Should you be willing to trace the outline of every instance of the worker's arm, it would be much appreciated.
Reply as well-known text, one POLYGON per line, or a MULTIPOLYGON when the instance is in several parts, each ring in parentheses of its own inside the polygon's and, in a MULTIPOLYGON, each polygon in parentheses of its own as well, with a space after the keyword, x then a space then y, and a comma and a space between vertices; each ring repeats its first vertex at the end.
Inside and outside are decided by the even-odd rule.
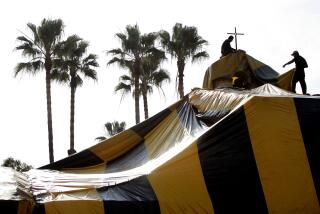
POLYGON ((294 59, 291 60, 283 65, 283 69, 286 65, 288 65, 294 62, 294 59))

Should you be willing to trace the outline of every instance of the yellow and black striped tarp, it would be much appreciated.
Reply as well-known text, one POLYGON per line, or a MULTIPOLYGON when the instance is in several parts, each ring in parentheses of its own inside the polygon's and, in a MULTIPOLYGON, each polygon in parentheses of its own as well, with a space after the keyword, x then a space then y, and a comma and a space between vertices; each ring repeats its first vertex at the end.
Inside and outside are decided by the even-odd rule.
POLYGON ((120 213, 215 213, 219 214, 242 213, 320 213, 319 203, 320 191, 320 145, 317 125, 320 121, 320 98, 293 94, 268 84, 252 90, 236 90, 230 89, 208 90, 199 89, 193 91, 183 99, 151 118, 114 137, 72 156, 39 169, 31 171, 27 174, 36 203, 33 207, 33 213, 55 214, 60 213, 95 213, 99 214, 120 213))

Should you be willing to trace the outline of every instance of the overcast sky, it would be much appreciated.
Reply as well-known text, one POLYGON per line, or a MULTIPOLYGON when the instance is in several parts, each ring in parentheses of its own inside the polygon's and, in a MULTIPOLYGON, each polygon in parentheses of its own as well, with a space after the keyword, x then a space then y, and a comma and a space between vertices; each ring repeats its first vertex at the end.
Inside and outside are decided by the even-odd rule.
MULTIPOLYGON (((0 2, 0 16, 1 36, 0 59, 1 68, 0 77, 0 146, 0 161, 10 156, 21 160, 36 167, 49 163, 47 130, 45 82, 44 72, 37 76, 24 75, 14 78, 13 71, 16 64, 25 60, 21 57, 21 53, 13 51, 18 44, 15 38, 21 35, 20 31, 29 34, 26 25, 29 22, 39 25, 43 18, 62 19, 65 24, 65 37, 75 34, 90 42, 89 52, 99 55, 98 82, 85 81, 83 87, 78 89, 76 94, 75 135, 75 150, 80 151, 97 143, 94 139, 104 134, 103 129, 103 124, 108 121, 118 120, 126 122, 128 128, 134 125, 134 110, 133 101, 130 96, 120 103, 120 95, 114 93, 114 88, 117 83, 119 76, 126 72, 114 66, 105 66, 110 57, 105 54, 106 50, 120 47, 120 42, 114 37, 115 33, 123 32, 126 25, 138 24, 142 33, 154 32, 163 29, 170 32, 174 24, 178 22, 190 26, 196 26, 200 35, 210 43, 206 50, 210 55, 209 59, 193 65, 187 64, 185 70, 185 93, 189 92, 194 87, 201 87, 205 70, 211 64, 219 59, 221 43, 228 37, 227 33, 234 31, 235 26, 239 32, 246 34, 238 37, 238 48, 245 50, 248 54, 270 66, 280 73, 288 72, 294 65, 282 68, 283 64, 292 59, 290 54, 296 49, 306 59, 310 67, 306 69, 306 80, 309 94, 320 93, 320 35, 320 0, 270 0, 266 1, 250 0, 238 0, 216 1, 212 0, 182 1, 165 0, 159 1, 148 0, 102 1, 93 0, 89 1, 35 0, 21 1, 13 0, 0 2)), ((53 83, 52 88, 53 131, 54 141, 55 161, 66 157, 69 146, 69 88, 53 83)), ((151 116, 176 101, 178 96, 175 92, 176 62, 170 59, 162 66, 171 73, 172 82, 164 86, 166 98, 155 90, 154 96, 149 97, 151 116)), ((141 104, 141 120, 143 120, 143 109, 141 104)), ((301 92, 299 83, 296 91, 301 92)))

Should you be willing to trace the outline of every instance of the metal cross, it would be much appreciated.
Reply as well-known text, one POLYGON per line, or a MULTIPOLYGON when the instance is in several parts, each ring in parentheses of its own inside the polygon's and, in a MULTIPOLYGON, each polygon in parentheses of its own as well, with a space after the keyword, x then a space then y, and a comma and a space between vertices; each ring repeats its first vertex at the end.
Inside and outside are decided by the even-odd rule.
POLYGON ((245 35, 242 33, 237 33, 236 28, 235 26, 235 32, 233 33, 228 33, 226 34, 230 34, 235 36, 235 48, 237 51, 237 35, 245 35))

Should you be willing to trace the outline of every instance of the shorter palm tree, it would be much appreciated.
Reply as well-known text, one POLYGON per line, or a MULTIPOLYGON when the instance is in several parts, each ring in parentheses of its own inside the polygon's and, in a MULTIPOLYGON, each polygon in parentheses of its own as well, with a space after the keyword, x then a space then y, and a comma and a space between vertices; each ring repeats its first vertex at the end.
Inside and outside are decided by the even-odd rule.
POLYGON ((106 132, 106 136, 100 136, 95 139, 101 141, 107 139, 107 137, 111 137, 119 133, 120 133, 126 129, 126 123, 124 121, 120 123, 118 121, 115 121, 111 122, 107 122, 104 126, 106 132))
POLYGON ((152 94, 153 92, 153 88, 155 87, 163 92, 162 90, 162 86, 164 82, 170 82, 170 77, 168 72, 164 69, 160 68, 160 66, 161 62, 165 59, 164 54, 159 56, 151 55, 150 55, 143 60, 143 71, 144 71, 140 78, 141 80, 141 85, 140 87, 141 91, 141 95, 143 98, 145 116, 145 120, 149 118, 148 102, 148 94, 152 94))
POLYGON ((97 56, 93 54, 89 54, 85 56, 89 43, 83 40, 76 35, 68 37, 66 41, 62 42, 59 47, 60 58, 54 61, 55 70, 53 70, 52 77, 55 80, 62 83, 69 83, 70 89, 70 148, 68 151, 69 155, 76 153, 76 151, 74 148, 74 126, 75 104, 75 94, 77 88, 83 85, 83 80, 80 75, 90 79, 97 80, 97 72, 93 69, 99 66, 97 62, 97 56))
MULTIPOLYGON (((154 61, 152 62, 148 62, 144 59, 144 66, 143 64, 144 72, 142 76, 140 76, 139 87, 139 96, 142 96, 144 105, 145 119, 149 119, 148 104, 148 98, 147 100, 148 95, 153 93, 153 89, 155 86, 158 90, 163 92, 162 90, 162 86, 164 82, 170 82, 170 78, 169 74, 166 69, 159 68, 159 64, 154 61)), ((132 88, 134 88, 134 79, 132 76, 132 72, 130 72, 129 75, 124 75, 120 76, 118 85, 115 88, 115 92, 121 92, 121 100, 123 100, 124 96, 128 95, 128 94, 132 93, 132 96, 134 96, 134 92, 133 92, 132 88)))

